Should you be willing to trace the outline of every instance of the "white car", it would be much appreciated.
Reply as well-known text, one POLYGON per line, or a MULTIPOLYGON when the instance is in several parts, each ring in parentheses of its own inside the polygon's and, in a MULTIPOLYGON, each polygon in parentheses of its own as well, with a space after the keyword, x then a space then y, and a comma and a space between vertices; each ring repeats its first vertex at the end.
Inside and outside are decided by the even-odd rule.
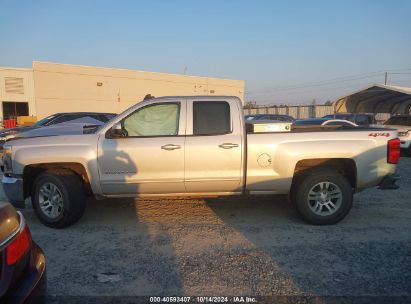
POLYGON ((400 115, 394 116, 390 118, 386 121, 384 122, 384 126, 391 128, 397 129, 398 131, 398 136, 400 140, 400 148, 404 150, 408 156, 411 156, 411 115, 409 114, 407 115, 400 115))
POLYGON ((341 119, 331 119, 326 121, 321 124, 322 126, 327 125, 347 126, 358 127, 358 125, 357 124, 347 120, 341 119))
POLYGON ((352 127, 358 127, 358 125, 350 121, 342 119, 338 119, 318 118, 311 118, 307 119, 303 119, 297 120, 293 122, 293 126, 301 127, 312 126, 316 126, 314 125, 321 126, 331 126, 352 127))

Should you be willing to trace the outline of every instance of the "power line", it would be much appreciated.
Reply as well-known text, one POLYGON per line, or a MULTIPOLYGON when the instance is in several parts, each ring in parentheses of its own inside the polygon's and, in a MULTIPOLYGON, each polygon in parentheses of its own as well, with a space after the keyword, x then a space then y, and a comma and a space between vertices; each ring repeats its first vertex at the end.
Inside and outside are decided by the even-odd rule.
MULTIPOLYGON (((284 99, 290 99, 288 98, 292 95, 299 94, 299 92, 295 90, 293 91, 284 93, 280 92, 279 94, 267 93, 264 95, 260 95, 262 100, 273 99, 277 100, 276 101, 276 102, 270 104, 287 103, 284 99), (287 94, 288 95, 283 95, 283 94, 287 94)), ((354 91, 356 89, 358 90, 359 85, 357 84, 348 84, 344 85, 335 85, 331 87, 322 88, 321 91, 324 92, 333 90, 346 89, 350 88, 354 91)), ((329 97, 324 99, 332 99, 330 95, 329 97)), ((395 82, 397 83, 401 83, 406 84, 405 82, 395 82)), ((311 102, 307 100, 306 104, 311 102)), ((302 101, 300 97, 298 101, 302 101)), ((306 94, 310 96, 311 93, 306 94)), ((409 84, 409 82, 406 83, 409 84)))
MULTIPOLYGON (((342 82, 346 82, 364 79, 377 77, 377 76, 381 77, 385 74, 382 73, 396 74, 392 71, 411 71, 411 69, 398 69, 394 70, 393 69, 385 71, 379 71, 367 73, 358 74, 354 75, 332 78, 328 80, 324 80, 315 82, 310 82, 289 86, 284 86, 276 87, 270 90, 267 90, 263 92, 249 91, 245 94, 259 95, 264 94, 268 94, 269 91, 273 93, 281 91, 297 90, 300 89, 310 87, 326 86, 326 85, 338 83, 342 82)), ((397 73, 400 74, 411 74, 411 73, 397 73)))
POLYGON ((308 85, 291 87, 282 89, 278 89, 270 91, 261 92, 257 93, 245 92, 248 94, 255 96, 268 95, 272 95, 281 92, 291 91, 295 91, 300 90, 305 88, 316 87, 327 86, 335 84, 347 82, 364 79, 373 78, 377 76, 380 77, 383 75, 381 74, 378 75, 362 77, 358 77, 354 79, 338 81, 329 82, 325 83, 308 85))

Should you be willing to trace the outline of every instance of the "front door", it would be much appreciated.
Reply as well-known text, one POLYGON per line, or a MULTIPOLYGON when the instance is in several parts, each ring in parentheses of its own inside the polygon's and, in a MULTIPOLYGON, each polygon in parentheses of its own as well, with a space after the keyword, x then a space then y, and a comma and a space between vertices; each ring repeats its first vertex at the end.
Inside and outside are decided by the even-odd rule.
POLYGON ((121 121, 121 129, 123 134, 119 137, 107 135, 100 139, 98 157, 101 186, 104 194, 109 195, 165 194, 174 194, 185 193, 184 181, 185 117, 181 117, 180 112, 185 114, 185 101, 179 102, 168 102, 148 104, 138 109, 121 121))

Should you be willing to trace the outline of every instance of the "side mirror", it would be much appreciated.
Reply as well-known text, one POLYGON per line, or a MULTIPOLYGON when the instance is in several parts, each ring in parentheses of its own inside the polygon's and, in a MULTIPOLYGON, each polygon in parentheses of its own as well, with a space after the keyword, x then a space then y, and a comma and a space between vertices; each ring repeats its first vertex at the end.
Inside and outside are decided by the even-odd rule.
POLYGON ((120 122, 118 123, 116 123, 110 130, 110 134, 112 138, 115 138, 124 137, 124 131, 120 122))

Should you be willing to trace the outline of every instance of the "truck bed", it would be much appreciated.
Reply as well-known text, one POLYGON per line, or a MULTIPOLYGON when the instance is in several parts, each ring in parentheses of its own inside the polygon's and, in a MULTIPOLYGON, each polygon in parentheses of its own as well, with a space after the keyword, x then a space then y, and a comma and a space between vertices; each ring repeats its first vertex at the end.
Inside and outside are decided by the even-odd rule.
POLYGON ((332 159, 352 160, 355 165, 357 174, 356 181, 357 190, 379 184, 384 176, 395 171, 395 166, 387 163, 387 140, 396 137, 396 131, 379 128, 351 128, 335 126, 306 126, 294 128, 289 132, 247 133, 246 189, 251 193, 265 192, 279 194, 285 194, 289 192, 294 175, 299 166, 303 165, 300 160, 307 162, 326 162, 332 155, 332 159), (372 162, 367 160, 377 160, 372 162))

